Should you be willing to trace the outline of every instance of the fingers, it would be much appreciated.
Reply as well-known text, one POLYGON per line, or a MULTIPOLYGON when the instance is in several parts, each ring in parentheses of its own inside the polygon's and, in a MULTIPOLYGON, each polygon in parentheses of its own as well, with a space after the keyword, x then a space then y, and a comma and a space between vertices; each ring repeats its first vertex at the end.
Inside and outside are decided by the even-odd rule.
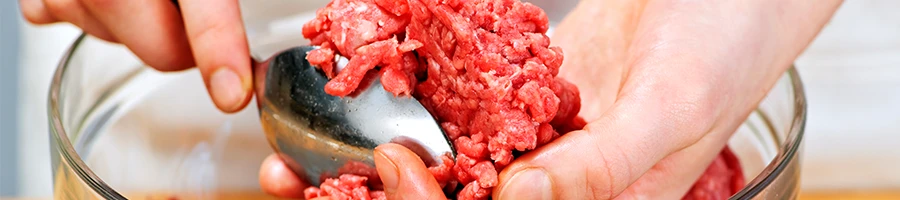
POLYGON ((169 1, 125 1, 103 0, 21 0, 23 13, 28 20, 34 23, 50 23, 58 21, 69 21, 93 36, 112 42, 120 42, 130 49, 145 63, 161 71, 173 71, 187 69, 197 64, 203 76, 212 100, 220 110, 230 113, 237 112, 246 106, 251 96, 250 57, 237 0, 230 0, 225 2, 208 0, 182 2, 184 18, 176 6, 169 1))
POLYGON ((387 143, 379 146, 375 149, 375 162, 378 173, 381 178, 384 185, 385 193, 388 199, 406 199, 415 200, 426 199, 431 200, 446 199, 439 185, 423 162, 415 153, 400 145, 391 143, 387 143))
MULTIPOLYGON (((193 61, 178 12, 173 4, 168 1, 126 1, 104 0, 82 0, 84 7, 96 16, 98 20, 108 27, 117 40, 126 46, 145 63, 159 70, 166 71, 181 70, 193 66, 193 61)), ((48 1, 74 1, 72 0, 44 0, 48 1)))
POLYGON ((197 66, 203 75, 209 92, 212 99, 219 109, 225 112, 236 112, 246 106, 250 99, 252 86, 251 63, 246 37, 237 0, 194 0, 180 2, 188 38, 193 54, 196 58, 197 66))
POLYGON ((259 180, 263 191, 271 195, 288 198, 304 198, 303 190, 309 186, 296 175, 290 169, 277 154, 272 154, 263 161, 259 174, 259 180))
POLYGON ((23 14, 31 23, 42 24, 51 23, 59 21, 66 21, 70 22, 74 25, 82 28, 85 32, 98 38, 112 42, 116 41, 114 37, 104 25, 100 22, 90 13, 86 9, 79 0, 21 0, 21 4, 23 14))
POLYGON ((499 199, 518 199, 530 196, 549 196, 561 199, 610 199, 627 191, 626 196, 641 193, 642 197, 656 197, 675 198, 686 191, 689 184, 686 180, 696 180, 737 127, 765 96, 768 90, 783 73, 786 60, 772 54, 792 55, 795 47, 768 38, 780 38, 780 32, 774 32, 770 25, 782 23, 769 17, 772 5, 755 1, 700 4, 677 1, 655 1, 647 4, 628 51, 629 55, 622 86, 614 104, 585 130, 569 133, 541 148, 524 155, 501 172, 499 185, 493 194, 499 199))
MULTIPOLYGON (((657 163, 671 153, 681 149, 683 144, 690 144, 697 136, 706 132, 704 126, 696 128, 666 121, 682 121, 667 113, 674 111, 670 108, 659 108, 658 104, 628 104, 622 103, 615 106, 598 121, 588 125, 584 130, 569 133, 543 147, 519 158, 499 174, 500 183, 493 193, 497 199, 520 199, 532 196, 547 196, 556 199, 610 199, 617 196, 657 163)), ((700 117, 689 117, 688 121, 700 117)), ((703 168, 689 170, 702 171, 703 168)), ((662 190, 667 188, 656 188, 662 190)))
POLYGON ((42 0, 19 0, 19 4, 23 15, 26 20, 32 23, 39 24, 45 24, 59 21, 46 9, 42 0))
POLYGON ((648 187, 636 187, 631 191, 640 191, 642 196, 670 198, 684 192, 706 167, 715 155, 707 152, 714 153, 723 146, 733 129, 732 120, 740 117, 729 117, 724 121, 719 121, 724 103, 709 89, 713 84, 695 81, 686 83, 664 77, 648 76, 654 78, 640 78, 642 84, 626 88, 616 104, 598 120, 586 126, 584 130, 569 133, 541 148, 524 155, 501 172, 499 184, 494 193, 498 199, 518 199, 530 196, 548 196, 558 199, 608 199, 617 197, 640 178, 646 178, 648 187), (673 160, 662 160, 668 157, 673 160))
POLYGON ((165 71, 179 70, 191 67, 193 62, 179 15, 172 4, 166 1, 122 1, 100 0, 20 0, 23 14, 30 22, 40 24, 65 21, 82 28, 85 32, 98 38, 112 42, 121 42, 131 49, 139 58, 152 67, 165 71))
POLYGON ((615 101, 623 80, 622 76, 626 66, 628 47, 633 37, 640 15, 647 0, 607 0, 605 1, 581 1, 557 27, 551 38, 552 43, 561 47, 565 56, 558 76, 578 86, 581 97, 581 109, 578 115, 588 121, 593 121, 599 118, 615 101), (589 31, 585 31, 585 27, 592 27, 589 31))
MULTIPOLYGON (((558 199, 609 199, 619 195, 663 159, 696 143, 709 133, 714 132, 728 134, 720 126, 720 115, 730 99, 720 98, 722 89, 719 76, 723 70, 700 70, 710 65, 703 57, 708 49, 664 49, 673 46, 671 42, 647 43, 653 45, 637 46, 633 44, 654 39, 656 35, 638 31, 629 50, 629 62, 623 72, 623 83, 614 103, 601 115, 581 131, 569 133, 541 148, 524 155, 501 172, 499 186, 495 187, 494 196, 499 199, 519 199, 531 196, 548 196, 558 199)), ((704 167, 675 169, 686 176, 703 172, 704 167)), ((655 188, 663 194, 673 188, 655 188)), ((697 158, 706 164, 712 157, 697 158)), ((693 47, 697 45, 689 44, 681 47, 693 47)), ((677 34, 669 32, 661 34, 677 34)))

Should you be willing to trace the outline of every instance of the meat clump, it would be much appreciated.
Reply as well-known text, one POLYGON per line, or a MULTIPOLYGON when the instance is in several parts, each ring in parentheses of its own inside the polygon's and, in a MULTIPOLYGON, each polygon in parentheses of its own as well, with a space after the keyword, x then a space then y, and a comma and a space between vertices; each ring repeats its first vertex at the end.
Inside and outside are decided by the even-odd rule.
POLYGON ((334 200, 384 200, 386 197, 383 191, 371 191, 367 185, 367 177, 350 174, 342 174, 339 178, 326 180, 318 187, 309 187, 304 190, 304 195, 305 199, 310 199, 327 196, 334 200))

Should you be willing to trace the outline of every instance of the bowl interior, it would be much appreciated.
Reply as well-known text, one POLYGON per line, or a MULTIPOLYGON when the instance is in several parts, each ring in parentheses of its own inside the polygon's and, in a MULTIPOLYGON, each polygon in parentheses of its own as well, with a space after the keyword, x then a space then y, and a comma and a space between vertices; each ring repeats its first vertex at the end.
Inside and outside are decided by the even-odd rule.
MULTIPOLYGON (((55 190, 58 197, 79 199, 116 198, 146 199, 175 197, 182 198, 270 198, 259 192, 258 177, 259 163, 272 151, 260 126, 254 101, 246 110, 230 115, 221 113, 211 103, 197 69, 174 73, 160 73, 148 68, 123 46, 102 41, 88 36, 79 39, 68 56, 62 62, 51 91, 51 127, 54 131, 53 152, 54 156, 55 190)), ((788 140, 796 139, 798 109, 796 77, 790 74, 783 77, 760 106, 737 131, 728 143, 741 161, 746 179, 757 186, 777 162, 773 161, 783 157, 788 140)), ((308 43, 300 33, 302 24, 313 17, 314 9, 323 6, 327 1, 300 1, 281 0, 260 2, 240 1, 253 58, 265 58, 283 49, 308 43)), ((553 22, 559 21, 577 1, 549 1, 533 1, 545 9, 553 22)))

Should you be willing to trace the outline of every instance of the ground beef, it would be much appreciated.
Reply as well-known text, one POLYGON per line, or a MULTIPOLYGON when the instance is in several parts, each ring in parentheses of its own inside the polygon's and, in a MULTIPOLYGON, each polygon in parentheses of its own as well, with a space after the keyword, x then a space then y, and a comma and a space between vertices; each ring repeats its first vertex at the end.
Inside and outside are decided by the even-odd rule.
POLYGON ((720 154, 706 170, 704 174, 700 178, 692 187, 688 194, 683 197, 683 200, 716 200, 727 199, 731 196, 739 191, 743 188, 745 183, 740 164, 737 158, 729 148, 724 148, 720 154))
MULTIPOLYGON (((384 89, 396 95, 411 95, 418 99, 437 119, 457 150, 457 158, 442 157, 443 164, 429 168, 441 185, 455 194, 457 199, 486 199, 498 182, 498 172, 512 161, 517 153, 532 150, 558 137, 562 133, 583 128, 585 121, 576 117, 580 107, 580 97, 575 85, 556 77, 563 60, 562 48, 549 46, 550 40, 545 34, 549 27, 547 15, 535 5, 514 0, 334 0, 325 7, 317 11, 317 17, 303 26, 303 35, 320 48, 309 53, 307 58, 312 64, 321 68, 330 79, 325 88, 326 93, 336 96, 352 95, 364 78, 374 70, 380 73, 384 89), (337 74, 334 59, 338 55, 349 58, 349 63, 337 74)), ((318 188, 307 188, 307 197, 333 195, 333 191, 344 197, 366 184, 362 176, 342 176, 337 179, 329 179, 318 188), (344 190, 326 190, 325 186, 332 188, 351 188, 344 190)))
POLYGON ((371 187, 381 188, 382 185, 376 169, 367 164, 361 162, 355 161, 351 161, 346 163, 341 167, 337 170, 337 174, 324 174, 320 175, 320 182, 324 182, 328 177, 334 177, 338 175, 348 174, 352 174, 358 176, 364 177, 370 180, 367 185, 371 187))
POLYGON ((378 66, 382 68, 381 80, 385 89, 396 95, 410 95, 417 81, 415 73, 422 71, 423 67, 420 62, 412 51, 422 46, 421 42, 414 40, 402 40, 410 19, 408 11, 408 6, 405 1, 385 0, 368 0, 336 0, 331 2, 324 8, 317 10, 317 17, 303 26, 303 35, 320 48, 309 53, 307 57, 311 64, 319 66, 331 80, 325 85, 325 91, 329 94, 337 96, 346 96, 355 90, 367 72, 378 66), (334 57, 336 53, 351 59, 340 74, 335 74, 334 57), (388 12, 390 10, 397 13, 388 12))
POLYGON ((305 199, 310 199, 319 197, 328 196, 333 200, 367 200, 378 199, 380 200, 387 199, 383 191, 370 191, 366 183, 367 177, 349 174, 345 174, 335 179, 329 179, 325 181, 318 187, 311 187, 304 190, 304 195, 305 199))

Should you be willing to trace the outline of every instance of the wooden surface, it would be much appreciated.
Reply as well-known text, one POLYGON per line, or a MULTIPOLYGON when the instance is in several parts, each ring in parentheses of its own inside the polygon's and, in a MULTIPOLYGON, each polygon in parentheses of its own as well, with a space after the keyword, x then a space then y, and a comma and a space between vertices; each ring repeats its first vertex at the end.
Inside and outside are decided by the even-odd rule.
POLYGON ((854 192, 809 192, 801 193, 799 200, 895 200, 900 199, 900 191, 866 191, 854 192))

